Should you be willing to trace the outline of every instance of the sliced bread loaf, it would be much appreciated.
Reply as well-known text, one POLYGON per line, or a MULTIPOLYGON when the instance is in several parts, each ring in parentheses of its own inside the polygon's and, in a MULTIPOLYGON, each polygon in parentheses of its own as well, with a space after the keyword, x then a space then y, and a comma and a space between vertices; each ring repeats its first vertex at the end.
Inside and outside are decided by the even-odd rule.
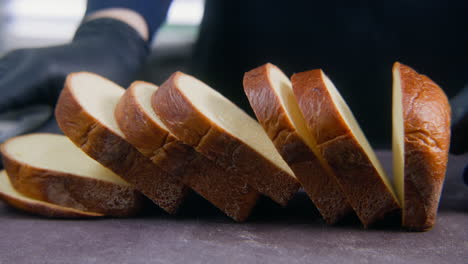
POLYGON ((268 63, 246 73, 243 82, 245 92, 254 111, 260 123, 263 127, 281 155, 291 168, 327 223, 333 224, 352 210, 343 193, 331 169, 318 152, 316 141, 308 130, 295 98, 289 78, 278 68, 272 64, 268 63))
POLYGON ((0 148, 3 158, 3 162, 12 184, 17 191, 28 197, 66 207, 83 211, 100 213, 105 215, 120 216, 129 216, 138 212, 142 205, 142 195, 118 176, 89 157, 79 149, 65 136, 50 134, 30 134, 9 139, 0 148))
POLYGON ((48 217, 65 218, 87 218, 100 217, 104 216, 103 214, 90 212, 81 211, 76 209, 65 207, 42 201, 30 198, 16 191, 11 184, 8 176, 5 170, 1 170, 0 173, 0 199, 11 206, 23 211, 48 217))
POLYGON ((179 180, 164 172, 128 142, 118 126, 114 116, 114 110, 120 98, 124 93, 124 89, 116 84, 98 75, 85 72, 69 74, 65 82, 65 86, 59 98, 56 109, 56 119, 63 132, 79 147, 88 155, 124 179, 169 213, 175 213, 187 192, 186 188, 179 180))
POLYGON ((402 225, 412 230, 423 231, 431 228, 435 223, 438 205, 445 176, 448 158, 448 153, 450 138, 450 122, 451 110, 446 96, 441 88, 426 76, 419 74, 409 67, 396 62, 393 67, 393 142, 394 176, 397 193, 402 206, 402 225))
POLYGON ((258 198, 258 193, 232 173, 222 169, 213 162, 197 152, 191 147, 185 144, 172 135, 164 124, 155 113, 151 106, 151 96, 158 88, 157 86, 146 82, 137 81, 132 84, 121 98, 116 108, 115 113, 117 123, 129 142, 135 146, 138 150, 153 161, 156 165, 175 177, 181 178, 184 183, 236 221, 243 221, 248 217, 258 198))
POLYGON ((306 123, 307 128, 317 142, 318 150, 322 156, 331 167, 349 202, 357 214, 364 226, 368 226, 388 213, 400 209, 399 204, 390 182, 374 152, 348 106, 334 85, 322 70, 313 70, 294 74, 292 80, 293 90, 306 123))
POLYGON ((154 94, 151 101, 155 111, 167 127, 175 136, 224 168, 238 175, 252 187, 280 204, 285 205, 298 189, 299 185, 292 171, 278 153, 270 140, 259 124, 234 104, 207 85, 193 77, 176 71, 154 94))

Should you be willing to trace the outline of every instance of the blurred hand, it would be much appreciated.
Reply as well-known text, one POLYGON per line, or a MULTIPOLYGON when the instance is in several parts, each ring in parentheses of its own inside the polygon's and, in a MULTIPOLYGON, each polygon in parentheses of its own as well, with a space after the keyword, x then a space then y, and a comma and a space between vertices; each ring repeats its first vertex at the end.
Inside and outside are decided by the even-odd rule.
POLYGON ((65 78, 69 73, 79 71, 88 71, 100 74, 114 81, 123 86, 127 86, 133 79, 136 73, 143 63, 148 53, 147 44, 137 32, 125 23, 118 20, 107 18, 100 18, 85 23, 80 26, 72 42, 68 44, 52 47, 14 50, 0 59, 0 114, 13 109, 20 109, 35 104, 45 104, 54 105, 63 86, 65 78))

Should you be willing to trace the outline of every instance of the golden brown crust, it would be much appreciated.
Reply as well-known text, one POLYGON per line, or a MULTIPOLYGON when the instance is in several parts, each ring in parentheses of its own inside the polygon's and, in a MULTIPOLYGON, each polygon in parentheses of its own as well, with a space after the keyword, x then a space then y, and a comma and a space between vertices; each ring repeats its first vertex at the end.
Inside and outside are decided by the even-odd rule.
POLYGON ((126 186, 82 176, 74 174, 56 171, 32 166, 16 159, 10 155, 10 153, 4 149, 7 142, 1 146, 4 167, 8 174, 12 186, 20 193, 30 198, 82 211, 91 212, 114 216, 130 216, 135 214, 141 209, 143 200, 140 193, 130 186, 126 186))
POLYGON ((49 203, 39 201, 33 202, 17 198, 4 193, 0 192, 0 199, 11 206, 20 210, 39 215, 51 218, 90 218, 103 217, 103 214, 82 211, 70 208, 59 206, 49 203))
POLYGON ((333 170, 340 185, 349 202, 362 222, 366 227, 390 212, 399 209, 399 205, 378 174, 376 169, 339 113, 323 80, 321 70, 313 70, 292 75, 293 89, 309 130, 316 139, 320 153, 333 170))
POLYGON ((81 106, 74 94, 70 86, 71 79, 76 74, 82 74, 80 73, 69 74, 66 80, 64 88, 59 98, 56 108, 55 115, 60 128, 70 139, 88 155, 127 181, 153 201, 159 206, 169 213, 175 213, 181 203, 187 192, 186 188, 180 182, 161 170, 135 148, 119 135, 118 135, 101 123, 81 106))
POLYGON ((150 117, 146 116, 145 110, 143 108, 138 102, 136 97, 135 90, 137 85, 142 84, 153 85, 153 84, 140 81, 135 81, 131 85, 120 99, 117 105, 114 113, 118 126, 125 135, 126 140, 134 146, 143 154, 148 157, 164 145, 166 141, 177 140, 167 131, 156 123, 152 121, 150 117))
POLYGON ((400 70, 404 126, 404 146, 405 151, 404 162, 404 195, 403 218, 403 226, 413 230, 425 231, 431 228, 435 223, 438 205, 444 180, 448 157, 448 151, 450 143, 450 122, 451 110, 446 96, 441 88, 426 76, 419 74, 409 67, 395 62, 394 70, 400 70))
MULTIPOLYGON (((65 207, 46 202, 25 197, 20 194, 16 195, 12 193, 3 192, 0 187, 0 199, 11 206, 20 210, 35 214, 53 218, 92 218, 105 216, 103 214, 79 210, 65 207)), ((4 174, 6 173, 3 169, 0 174, 4 174)), ((4 176, 8 178, 5 174, 4 176)))
POLYGON ((312 70, 310 71, 294 74, 291 78, 293 89, 301 111, 306 122, 309 126, 314 128, 309 130, 312 135, 316 140, 317 144, 319 145, 347 134, 352 133, 333 103, 331 96, 327 90, 323 81, 322 78, 321 70, 312 70), (312 126, 313 124, 317 124, 317 126, 312 126))
POLYGON ((249 215, 256 203, 258 197, 258 193, 250 187, 241 181, 236 176, 221 169, 213 162, 197 152, 191 147, 183 143, 165 129, 154 122, 138 101, 135 94, 136 85, 144 83, 145 82, 134 82, 121 98, 116 108, 115 113, 118 124, 129 142, 135 146, 142 153, 153 161, 158 166, 174 177, 179 177, 182 181, 233 219, 237 221, 244 221, 249 215))
POLYGON ((281 155, 292 169, 307 193, 316 206, 327 223, 332 224, 336 222, 352 210, 337 182, 334 175, 330 175, 323 167, 317 157, 298 133, 287 114, 273 86, 270 76, 270 70, 274 65, 268 63, 245 73, 243 82, 245 92, 256 115, 259 121, 275 145, 281 155))
POLYGON ((197 150, 220 166, 235 174, 242 176, 247 183, 259 192, 268 196, 281 205, 286 205, 298 189, 299 185, 296 179, 266 159, 246 144, 242 142, 227 132, 198 111, 178 88, 177 80, 182 73, 176 72, 159 88, 152 98, 153 107, 156 112, 161 118, 170 131, 172 133, 185 143, 193 147, 197 150))

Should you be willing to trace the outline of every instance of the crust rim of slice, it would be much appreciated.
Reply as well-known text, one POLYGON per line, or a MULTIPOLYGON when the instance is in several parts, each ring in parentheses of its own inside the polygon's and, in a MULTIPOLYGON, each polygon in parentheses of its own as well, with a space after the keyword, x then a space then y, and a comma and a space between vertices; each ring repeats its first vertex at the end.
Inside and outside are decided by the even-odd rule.
MULTIPOLYGON (((178 183, 172 182, 174 179, 167 175, 157 167, 148 159, 122 137, 122 135, 116 133, 105 124, 100 121, 87 110, 81 103, 71 86, 74 76, 87 75, 111 85, 121 88, 123 95, 124 89, 105 78, 96 74, 87 72, 79 72, 69 74, 66 79, 65 84, 56 106, 55 115, 59 126, 66 136, 87 154, 94 159, 121 177, 128 182, 163 209, 170 214, 174 214, 177 210, 182 202, 187 190, 179 187, 178 183), (172 193, 166 193, 168 189, 172 193)), ((110 116, 114 117, 114 110, 113 108, 110 116)))
POLYGON ((244 90, 255 113, 259 121, 267 133, 274 143, 279 152, 292 169, 307 193, 327 223, 333 224, 352 211, 351 207, 348 203, 343 193, 330 168, 325 169, 323 160, 319 157, 314 145, 315 141, 307 130, 306 132, 305 122, 299 109, 291 87, 290 94, 283 90, 281 96, 277 90, 285 88, 274 88, 279 85, 291 85, 288 77, 277 67, 271 63, 267 63, 244 74, 244 90), (273 83, 275 78, 271 76, 275 71, 288 81, 288 83, 273 83), (303 130, 301 134, 295 122, 303 122, 303 130), (292 120, 294 114, 299 115, 298 120, 292 120), (283 102, 283 100, 290 100, 294 100, 289 102, 283 102), (304 138, 309 136, 309 142, 304 138), (291 97, 281 99, 280 96, 287 97, 291 97), (294 103, 297 109, 294 109, 294 103))
POLYGON ((57 205, 50 203, 42 201, 29 198, 16 191, 13 187, 9 181, 9 178, 5 170, 0 170, 0 178, 5 181, 4 184, 9 184, 9 186, 3 186, 3 184, 0 185, 0 199, 4 201, 7 204, 19 210, 38 215, 51 218, 95 218, 102 217, 105 215, 98 213, 82 211, 57 205), (4 190, 10 187, 12 190, 4 190), (14 192, 13 194, 9 194, 6 192, 14 192))
MULTIPOLYGON (((154 120, 147 111, 153 111, 153 109, 145 109, 136 93, 139 85, 144 85, 157 88, 155 84, 139 81, 135 81, 127 90, 121 98, 116 108, 115 113, 117 122, 128 141, 136 147, 142 153, 153 161, 156 165, 175 177, 181 177, 184 183, 236 221, 244 221, 249 215, 256 203, 258 194, 249 187, 245 186, 238 188, 226 190, 222 190, 222 185, 229 186, 229 182, 226 182, 226 178, 229 173, 221 169, 210 160, 206 158, 189 146, 184 144, 173 135, 154 120), (181 162, 180 158, 187 162, 181 162)), ((148 98, 150 104, 151 97, 148 98)))
POLYGON ((105 215, 120 216, 127 216, 134 215, 139 211, 142 206, 142 199, 141 194, 128 184, 123 185, 109 181, 94 178, 70 172, 60 171, 29 164, 24 160, 19 159, 9 150, 11 142, 21 140, 27 137, 66 137, 58 134, 42 133, 37 133, 19 136, 10 139, 3 143, 0 149, 2 154, 3 162, 11 183, 18 192, 30 198, 50 203, 69 208, 73 208, 82 211, 101 213, 105 215))
MULTIPOLYGON (((285 171, 277 165, 268 160, 255 150, 207 117, 194 105, 186 95, 177 88, 177 81, 181 76, 185 76, 194 80, 204 86, 208 86, 195 78, 177 71, 163 84, 159 88, 152 98, 153 108, 158 115, 173 134, 185 143, 192 146, 198 151, 224 168, 242 174, 245 178, 249 185, 264 195, 268 196, 281 205, 286 205, 299 188, 299 184, 286 164, 289 171, 285 171), (265 175, 270 175, 268 180, 265 175), (177 109, 173 108, 176 104, 177 109)), ((261 133, 264 133, 260 126, 261 133)), ((228 100, 221 96, 224 100, 228 100)))
MULTIPOLYGON (((384 217, 386 214, 400 209, 399 203, 389 182, 385 183, 377 168, 372 164, 371 160, 349 125, 341 114, 331 93, 327 87, 325 77, 331 82, 321 69, 294 74, 292 77, 293 89, 309 130, 317 139, 318 147, 321 154, 333 170, 348 200, 365 227, 384 217), (325 130, 329 134, 324 134, 325 130)), ((340 99, 344 101, 336 90, 340 99)))
MULTIPOLYGON (((401 106, 401 128, 403 135, 398 139, 393 135, 394 140, 400 140, 394 143, 394 147, 399 143, 402 151, 400 159, 403 158, 403 166, 394 162, 394 166, 400 165, 399 171, 394 170, 396 181, 402 201, 402 226, 410 230, 417 231, 427 231, 435 225, 438 206, 446 171, 450 141, 450 107, 447 97, 441 88, 428 77, 418 73, 409 66, 396 62, 393 67, 394 99, 401 100, 400 102, 393 102, 395 107, 401 106), (400 99, 395 94, 399 92, 401 96, 400 99)), ((395 126, 398 120, 393 120, 395 126)))

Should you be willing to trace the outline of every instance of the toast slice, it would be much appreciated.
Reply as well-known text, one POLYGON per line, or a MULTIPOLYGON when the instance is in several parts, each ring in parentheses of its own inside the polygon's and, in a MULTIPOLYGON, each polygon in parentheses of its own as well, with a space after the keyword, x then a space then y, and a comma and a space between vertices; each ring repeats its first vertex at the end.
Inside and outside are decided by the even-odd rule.
POLYGON ((417 231, 423 231, 432 228, 435 223, 438 206, 446 171, 450 141, 450 122, 451 110, 446 96, 441 88, 426 76, 419 74, 409 67, 398 62, 393 65, 393 141, 394 178, 397 193, 402 206, 402 226, 417 231))
POLYGON ((331 169, 318 152, 316 141, 308 131, 293 92, 290 80, 281 70, 274 65, 268 63, 245 73, 243 83, 245 92, 257 118, 281 155, 291 168, 307 193, 327 223, 332 224, 338 221, 352 210, 331 169))
POLYGON ((294 92, 309 131, 316 140, 319 152, 333 170, 347 199, 365 227, 384 217, 387 213, 400 209, 399 204, 390 182, 370 145, 348 106, 328 77, 320 70, 313 70, 295 74, 291 77, 294 92))
POLYGON ((169 213, 175 213, 187 193, 186 187, 177 179, 169 175, 163 171, 125 140, 125 136, 119 128, 114 116, 114 110, 120 98, 124 93, 124 89, 116 84, 96 74, 83 72, 69 74, 56 107, 56 118, 59 125, 65 135, 88 155, 127 181, 162 208, 169 213))
POLYGON ((191 146, 217 164, 233 173, 239 174, 251 187, 282 205, 285 205, 299 188, 299 184, 292 171, 281 157, 268 137, 259 124, 234 104, 207 85, 193 77, 176 71, 154 94, 152 100, 152 107, 170 131, 183 142, 191 146))
POLYGON ((142 206, 142 195, 118 176, 89 157, 80 150, 66 136, 50 134, 30 134, 9 139, 0 148, 3 158, 4 166, 15 189, 22 194, 31 198, 82 211, 93 212, 115 216, 128 216, 136 214, 142 206))
POLYGON ((115 113, 117 123, 129 142, 135 146, 138 150, 153 161, 156 165, 175 177, 181 178, 184 183, 236 221, 243 221, 248 217, 258 198, 259 194, 244 182, 239 180, 237 176, 222 169, 213 162, 197 152, 191 147, 185 144, 172 135, 164 124, 154 112, 151 105, 151 96, 158 88, 155 84, 138 81, 132 84, 121 98, 116 108, 115 113))
POLYGON ((23 211, 47 217, 56 218, 92 218, 105 216, 103 214, 90 212, 81 211, 76 209, 70 208, 65 207, 42 201, 30 198, 16 191, 11 184, 8 176, 5 170, 1 170, 0 173, 0 199, 11 206, 23 211))

